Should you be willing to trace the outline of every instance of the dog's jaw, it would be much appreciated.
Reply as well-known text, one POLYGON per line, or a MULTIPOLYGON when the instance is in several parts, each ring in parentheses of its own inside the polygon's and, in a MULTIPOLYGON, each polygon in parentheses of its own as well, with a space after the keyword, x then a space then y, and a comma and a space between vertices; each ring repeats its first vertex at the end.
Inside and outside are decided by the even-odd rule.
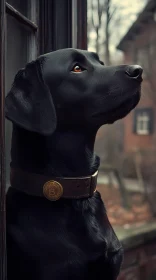
POLYGON ((127 94, 127 99, 122 102, 115 108, 111 110, 108 110, 108 112, 98 112, 93 115, 92 116, 92 122, 94 125, 98 124, 99 126, 99 127, 105 124, 113 124, 114 122, 119 120, 127 116, 137 105, 141 97, 141 89, 139 88, 134 94, 128 95, 127 94))

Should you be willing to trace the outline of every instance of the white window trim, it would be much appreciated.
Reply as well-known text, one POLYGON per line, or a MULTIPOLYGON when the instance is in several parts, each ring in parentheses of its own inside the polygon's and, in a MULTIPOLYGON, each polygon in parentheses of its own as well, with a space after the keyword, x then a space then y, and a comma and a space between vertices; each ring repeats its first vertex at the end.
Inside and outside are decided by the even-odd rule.
POLYGON ((136 121, 136 131, 138 135, 149 135, 150 133, 149 128, 149 124, 150 118, 147 112, 140 112, 142 113, 138 113, 136 121))

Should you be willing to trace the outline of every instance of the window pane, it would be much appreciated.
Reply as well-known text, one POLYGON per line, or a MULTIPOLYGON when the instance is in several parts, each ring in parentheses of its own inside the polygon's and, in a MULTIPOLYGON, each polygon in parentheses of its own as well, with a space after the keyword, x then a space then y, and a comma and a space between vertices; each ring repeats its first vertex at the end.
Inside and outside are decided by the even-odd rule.
POLYGON ((35 7, 35 2, 36 2, 35 0, 31 1, 33 0, 8 0, 7 3, 14 7, 17 10, 25 16, 29 18, 30 19, 35 21, 34 14, 35 9, 34 5, 35 7))
MULTIPOLYGON (((140 64, 143 68, 143 77, 141 98, 135 109, 128 113, 127 116, 120 120, 116 119, 114 123, 110 125, 104 125, 99 131, 97 135, 95 148, 97 153, 101 159, 101 166, 99 176, 98 187, 106 205, 108 214, 113 226, 116 227, 119 238, 127 234, 133 233, 134 228, 138 227, 141 231, 146 225, 149 230, 153 224, 156 213, 156 112, 156 27, 156 1, 140 0, 132 4, 131 0, 124 1, 116 0, 109 1, 105 0, 88 0, 88 50, 97 52, 101 59, 106 65, 135 65, 140 64), (115 176, 114 167, 120 175, 123 181, 126 192, 123 193, 121 183, 115 176), (129 201, 130 209, 123 207, 125 201, 129 201), (122 151, 119 147, 123 146, 122 151)), ((115 81, 107 74, 111 81, 103 91, 103 107, 108 113, 107 118, 111 117, 111 102, 107 105, 107 96, 113 94, 112 103, 115 117, 118 108, 119 96, 128 94, 128 90, 133 95, 137 90, 132 89, 133 79, 129 85, 124 72, 118 69, 116 72, 121 71, 121 76, 116 75, 115 81), (124 80, 128 87, 126 92, 124 80)), ((119 113, 126 109, 126 105, 121 105, 119 113)), ((103 83, 107 82, 103 76, 103 83)), ((105 71, 109 71, 105 66, 105 71)))
MULTIPOLYGON (((32 47, 32 39, 33 39, 32 35, 29 30, 25 29, 23 25, 21 25, 12 17, 8 15, 7 16, 7 36, 6 45, 7 43, 6 50, 7 48, 6 55, 6 93, 9 91, 15 75, 20 68, 24 67, 27 62, 32 59, 35 54, 32 47), (30 54, 31 51, 31 56, 30 54)), ((10 143, 12 127, 11 123, 8 121, 6 121, 6 180, 8 185, 9 183, 9 174, 10 154, 10 143)))

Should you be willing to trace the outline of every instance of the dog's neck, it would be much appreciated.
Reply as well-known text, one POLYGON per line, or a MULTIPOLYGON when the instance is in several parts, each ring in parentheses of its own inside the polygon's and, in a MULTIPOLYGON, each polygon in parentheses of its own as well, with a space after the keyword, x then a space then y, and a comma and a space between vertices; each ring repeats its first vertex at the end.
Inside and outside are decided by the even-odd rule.
POLYGON ((12 157, 11 166, 21 168, 25 170, 30 172, 54 176, 74 177, 91 175, 98 169, 99 165, 99 159, 94 153, 94 144, 96 135, 96 131, 75 131, 71 130, 67 131, 56 131, 53 135, 45 137, 35 133, 29 132, 18 127, 14 126, 12 140, 12 144, 11 155, 12 157))

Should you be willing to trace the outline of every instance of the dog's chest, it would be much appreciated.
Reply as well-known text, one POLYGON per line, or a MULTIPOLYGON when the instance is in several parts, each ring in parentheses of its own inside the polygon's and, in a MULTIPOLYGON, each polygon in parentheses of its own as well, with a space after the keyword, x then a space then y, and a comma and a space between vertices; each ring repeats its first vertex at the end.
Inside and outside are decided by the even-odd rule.
POLYGON ((43 280, 48 280, 52 273, 55 279, 76 279, 82 279, 83 275, 87 276, 88 264, 97 258, 97 252, 95 252, 96 244, 94 244, 94 239, 90 238, 86 225, 85 220, 81 212, 75 210, 68 204, 59 203, 58 207, 53 203, 41 200, 36 200, 18 193, 17 195, 11 194, 7 195, 7 234, 8 258, 13 261, 15 266, 21 267, 22 271, 26 271, 27 267, 32 267, 31 274, 36 278, 43 280), (69 275, 73 276, 70 278, 69 275))

